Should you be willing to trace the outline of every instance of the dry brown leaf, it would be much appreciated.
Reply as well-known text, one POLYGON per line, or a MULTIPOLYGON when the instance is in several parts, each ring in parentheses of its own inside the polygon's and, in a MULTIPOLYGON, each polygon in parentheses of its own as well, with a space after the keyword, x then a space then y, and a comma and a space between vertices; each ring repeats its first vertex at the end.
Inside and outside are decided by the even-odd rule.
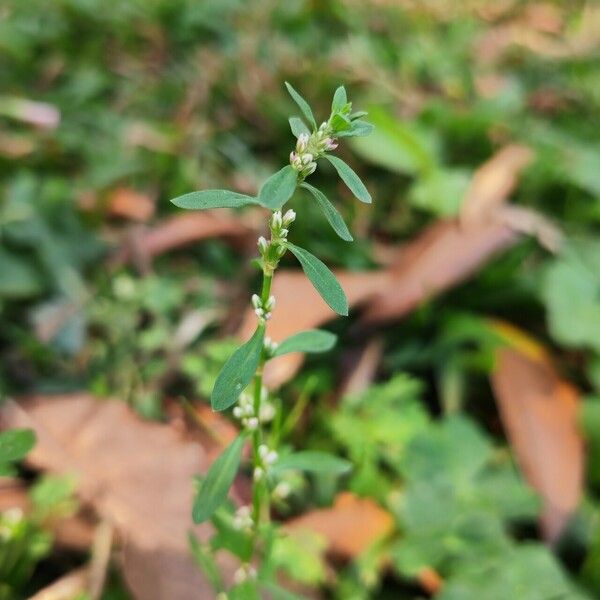
POLYGON ((476 170, 465 197, 462 202, 460 216, 462 224, 469 226, 489 220, 494 210, 505 202, 515 187, 519 173, 533 160, 533 152, 527 146, 512 144, 503 148, 476 170))
POLYGON ((328 508, 314 510, 289 521, 284 525, 284 529, 290 532, 300 531, 306 529, 313 531, 323 536, 327 542, 327 550, 332 554, 345 558, 354 558, 375 542, 390 533, 394 527, 393 517, 372 500, 367 498, 360 498, 349 492, 342 492, 337 496, 333 506, 328 508))
POLYGON ((246 237, 253 231, 241 222, 239 218, 232 215, 224 214, 222 210, 217 213, 207 211, 201 212, 189 212, 176 215, 154 226, 138 232, 116 254, 111 261, 114 266, 119 266, 135 258, 142 257, 147 259, 188 244, 206 239, 221 237, 246 237))
MULTIPOLYGON (((280 342, 287 337, 302 330, 316 327, 336 317, 334 313, 321 298, 302 271, 282 271, 277 273, 274 279, 272 292, 277 300, 277 306, 268 325, 267 333, 273 341, 280 342)), ((365 302, 388 282, 388 275, 380 270, 360 273, 337 272, 336 276, 344 289, 351 307, 365 302)), ((302 364, 303 354, 293 353, 275 359, 269 362, 265 370, 265 384, 271 388, 277 387, 294 375, 302 364)), ((248 339, 256 325, 256 316, 252 310, 248 309, 239 332, 240 339, 248 339)))
POLYGON ((554 542, 561 534, 570 516, 577 507, 582 496, 584 464, 584 447, 577 423, 578 391, 558 376, 546 351, 533 340, 519 331, 504 324, 496 324, 495 329, 511 344, 498 350, 496 366, 492 375, 492 386, 507 435, 527 480, 540 494, 543 500, 542 526, 545 539, 554 542))
POLYGON ((362 319, 368 322, 377 322, 405 316, 425 300, 465 280, 497 253, 513 245, 517 239, 517 235, 508 227, 494 223, 479 224, 473 227, 462 226, 458 221, 438 221, 428 228, 414 241, 404 249, 396 266, 391 270, 388 285, 378 290, 366 309, 362 319))
MULTIPOLYGON (((76 394, 68 396, 36 397, 18 405, 13 402, 3 406, 0 415, 4 426, 34 428, 38 440, 27 461, 34 467, 58 473, 71 473, 76 476, 78 495, 93 507, 103 519, 114 525, 123 544, 124 575, 136 598, 143 600, 186 600, 197 597, 212 597, 208 585, 191 559, 187 545, 187 534, 190 529, 194 474, 205 472, 210 463, 203 445, 185 440, 170 426, 141 420, 121 402, 107 400, 101 401, 86 394, 76 394)), ((201 539, 207 539, 211 529, 207 525, 194 528, 201 539)))
POLYGON ((140 222, 146 222, 154 215, 155 209, 155 201, 148 195, 127 187, 119 187, 110 194, 107 203, 107 209, 110 215, 124 218, 140 222))

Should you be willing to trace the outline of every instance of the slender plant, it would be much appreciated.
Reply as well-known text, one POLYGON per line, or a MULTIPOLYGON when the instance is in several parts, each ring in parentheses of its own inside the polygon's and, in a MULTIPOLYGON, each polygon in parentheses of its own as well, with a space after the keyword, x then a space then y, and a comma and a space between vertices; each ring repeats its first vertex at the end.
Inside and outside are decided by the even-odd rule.
POLYGON ((225 190, 206 190, 189 193, 171 200, 177 207, 198 210, 259 205, 272 211, 268 220, 270 239, 261 236, 258 240, 259 262, 262 273, 261 291, 252 295, 251 302, 258 321, 253 335, 230 356, 217 377, 211 396, 212 409, 222 411, 233 407, 233 416, 240 421, 241 433, 216 460, 198 487, 193 508, 193 521, 198 524, 211 518, 222 538, 227 526, 227 513, 219 510, 227 504, 228 492, 239 469, 245 444, 251 443, 252 489, 252 506, 243 506, 230 516, 229 540, 222 544, 240 558, 241 566, 235 574, 233 587, 226 593, 212 553, 218 543, 207 548, 192 537, 192 548, 197 559, 218 593, 224 598, 261 598, 259 591, 265 585, 277 596, 268 560, 275 534, 270 518, 270 505, 273 494, 285 495, 286 490, 277 477, 286 470, 340 474, 350 469, 350 463, 324 452, 306 451, 279 456, 278 445, 281 439, 281 419, 274 419, 275 412, 267 389, 263 386, 263 370, 268 360, 293 352, 315 353, 330 350, 337 340, 333 334, 320 330, 301 331, 277 344, 266 337, 266 327, 277 302, 271 292, 274 274, 283 256, 289 251, 297 258, 306 275, 331 309, 341 315, 348 315, 348 302, 342 287, 324 263, 311 253, 287 240, 296 216, 294 210, 281 211, 299 188, 313 198, 338 236, 349 243, 353 239, 341 215, 323 192, 306 181, 317 169, 317 160, 326 159, 360 202, 371 203, 371 196, 358 176, 343 160, 332 154, 341 138, 368 135, 374 127, 363 119, 365 112, 353 112, 344 87, 336 88, 329 118, 319 126, 308 103, 290 84, 285 86, 306 120, 294 115, 288 121, 296 139, 295 149, 290 153, 289 163, 266 180, 256 197, 225 190))

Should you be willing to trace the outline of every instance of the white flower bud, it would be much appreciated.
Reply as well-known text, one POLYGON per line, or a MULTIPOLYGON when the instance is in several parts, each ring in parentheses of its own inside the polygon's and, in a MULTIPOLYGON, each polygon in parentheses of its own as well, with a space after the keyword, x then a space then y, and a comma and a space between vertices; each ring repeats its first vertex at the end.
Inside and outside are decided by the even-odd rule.
POLYGON ((244 567, 240 567, 240 568, 236 570, 233 577, 234 583, 239 585, 240 584, 244 583, 247 579, 247 572, 245 568, 244 567))
POLYGON ((278 453, 273 450, 268 452, 264 459, 265 464, 269 465, 273 465, 277 460, 278 458, 278 453))
POLYGON ((282 219, 284 227, 288 227, 296 218, 296 212, 292 209, 290 209, 286 211, 287 212, 283 215, 283 219, 282 219))
POLYGON ((271 422, 275 415, 275 409, 272 403, 262 403, 260 407, 260 411, 259 418, 262 423, 266 423, 271 422))
POLYGON ((254 311, 255 313, 258 318, 264 318, 265 314, 263 309, 261 308, 256 308, 254 311))
POLYGON ((265 474, 265 472, 263 468, 259 466, 254 468, 253 477, 255 481, 259 481, 263 479, 265 474))
POLYGON ((262 306, 262 302, 260 296, 257 294, 253 294, 251 298, 252 306, 256 309, 261 308, 262 306))
POLYGON ((298 153, 303 153, 306 149, 308 145, 310 139, 308 134, 304 133, 300 134, 297 140, 296 149, 298 153))
POLYGON ((311 162, 304 170, 304 175, 306 176, 310 175, 315 172, 315 171, 317 167, 317 163, 315 162, 311 162))
POLYGON ((247 428, 250 430, 255 430, 258 428, 259 422, 258 418, 256 417, 252 417, 247 420, 247 428))
POLYGON ((264 309, 267 311, 272 311, 274 308, 276 304, 276 300, 274 296, 272 295, 271 295, 265 304, 264 309))
POLYGON ((266 252, 269 247, 269 243, 264 236, 260 236, 257 243, 260 253, 263 254, 266 252))
POLYGON ((284 238, 288 236, 289 230, 286 228, 282 228, 279 232, 280 237, 284 238))
POLYGON ((306 165, 312 162, 313 160, 313 155, 309 153, 305 153, 307 154, 303 154, 301 158, 303 164, 306 165))
POLYGON ((278 498, 283 499, 287 498, 291 492, 291 487, 289 483, 284 481, 280 481, 275 487, 273 491, 273 495, 278 498))
POLYGON ((281 245, 277 247, 276 252, 278 258, 280 258, 286 253, 287 249, 284 245, 281 245))
POLYGON ((328 123, 325 121, 320 125, 319 130, 321 131, 326 130, 328 126, 328 123))
POLYGON ((275 211, 272 215, 270 219, 270 225, 273 230, 279 230, 282 226, 282 215, 280 211, 275 211))
POLYGON ((264 459, 267 455, 269 453, 269 449, 267 445, 265 444, 261 444, 258 448, 258 454, 261 459, 264 459))
POLYGON ((243 415, 243 411, 241 407, 240 406, 236 406, 233 410, 233 414, 235 418, 240 419, 243 415))

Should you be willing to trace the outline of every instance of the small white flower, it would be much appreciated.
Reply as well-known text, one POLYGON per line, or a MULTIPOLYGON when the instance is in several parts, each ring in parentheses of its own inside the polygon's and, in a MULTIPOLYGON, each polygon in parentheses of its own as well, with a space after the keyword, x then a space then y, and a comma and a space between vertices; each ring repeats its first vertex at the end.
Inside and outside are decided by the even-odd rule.
POLYGON ((286 211, 286 212, 283 216, 283 225, 284 227, 288 227, 294 221, 296 217, 296 212, 292 209, 290 209, 286 211))
POLYGON ((279 230, 282 226, 282 213, 279 211, 275 211, 272 215, 270 219, 270 225, 273 230, 279 230))
POLYGON ((303 164, 306 165, 312 162, 314 157, 313 156, 312 154, 308 153, 304 154, 303 154, 301 159, 303 164))
POLYGON ((254 311, 257 317, 261 318, 265 318, 264 310, 261 308, 256 308, 254 311))
POLYGON ((267 251, 269 247, 269 243, 264 236, 260 236, 257 243, 260 253, 263 254, 267 251))
POLYGON ((259 466, 258 466, 254 468, 253 477, 255 481, 259 481, 263 479, 264 478, 265 472, 263 468, 259 466))
POLYGON ((267 453, 267 454, 263 459, 266 465, 272 465, 276 462, 278 458, 278 454, 276 451, 272 450, 267 453))
POLYGON ((305 176, 312 175, 310 174, 314 173, 317 167, 317 163, 315 162, 313 162, 309 164, 304 171, 305 176))
POLYGON ((299 135, 297 140, 296 149, 298 153, 303 153, 306 149, 308 145, 310 139, 308 134, 304 133, 303 133, 299 135))
POLYGON ((247 428, 250 430, 255 430, 258 428, 259 422, 258 418, 256 417, 252 417, 247 420, 247 428))
POLYGON ((258 454, 260 458, 264 460, 264 459, 267 455, 269 453, 269 449, 267 445, 265 444, 261 444, 258 448, 258 454))
POLYGON ((291 492, 291 487, 289 483, 285 481, 280 481, 275 487, 273 491, 274 496, 280 499, 284 499, 288 497, 291 492))
POLYGON ((241 407, 240 406, 236 406, 233 410, 233 415, 238 419, 240 419, 243 415, 243 411, 241 407))
POLYGON ((275 409, 272 403, 261 403, 260 410, 259 418, 262 423, 268 423, 274 418, 275 414, 275 409))
POLYGON ((289 230, 286 228, 282 228, 279 232, 280 237, 284 238, 288 236, 289 230))
POLYGON ((251 300, 252 304, 255 309, 261 308, 262 306, 261 298, 256 294, 253 294, 251 300))
POLYGON ((240 568, 236 570, 233 577, 235 585, 236 584, 240 584, 244 583, 247 579, 247 573, 245 568, 241 567, 240 568))
POLYGON ((267 311, 272 311, 274 308, 276 304, 276 299, 272 294, 268 299, 263 308, 267 311))

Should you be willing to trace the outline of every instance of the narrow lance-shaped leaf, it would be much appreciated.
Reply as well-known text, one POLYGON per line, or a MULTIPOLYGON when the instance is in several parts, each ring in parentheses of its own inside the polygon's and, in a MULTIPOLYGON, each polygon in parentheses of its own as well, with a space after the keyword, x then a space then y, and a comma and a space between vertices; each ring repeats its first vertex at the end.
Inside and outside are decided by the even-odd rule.
POLYGON ((309 105, 305 99, 287 82, 285 82, 286 87, 290 95, 296 103, 306 118, 316 131, 317 125, 311 109, 309 105))
POLYGON ((346 241, 352 241, 353 238, 342 217, 335 207, 320 190, 305 182, 299 185, 308 191, 312 194, 321 210, 329 223, 340 238, 346 241))
POLYGON ((347 103, 347 95, 344 86, 339 86, 335 91, 333 99, 331 108, 332 112, 337 112, 341 110, 347 103))
POLYGON ((241 455, 245 439, 241 434, 224 451, 214 462, 201 484, 194 501, 192 516, 195 523, 201 523, 209 519, 226 498, 240 465, 241 455))
POLYGON ((302 134, 310 135, 310 131, 304 122, 300 118, 296 117, 290 117, 289 122, 292 133, 297 138, 302 134))
POLYGON ((346 316, 348 313, 348 302, 345 294, 339 283, 333 274, 323 262, 306 250, 288 242, 287 246, 299 261, 305 273, 315 288, 328 305, 338 314, 346 316))
POLYGON ((326 473, 336 475, 340 475, 346 473, 351 470, 352 466, 350 462, 330 454, 319 451, 302 451, 281 457, 272 467, 273 471, 278 472, 294 469, 315 473, 326 473))
POLYGON ((356 173, 344 161, 333 155, 323 155, 334 167, 340 177, 356 197, 361 201, 365 203, 371 203, 372 199, 370 194, 356 173))
POLYGON ((35 433, 29 429, 12 429, 0 433, 0 464, 14 462, 24 458, 27 453, 32 449, 35 444, 36 438, 35 433))
POLYGON ((225 410, 235 403, 243 390, 250 382, 255 373, 259 363, 263 346, 265 326, 259 325, 252 337, 244 344, 237 349, 227 361, 220 372, 215 383, 211 396, 212 408, 217 411, 225 410))
POLYGON ((252 204, 258 204, 258 200, 253 197, 227 190, 202 190, 188 193, 170 200, 173 204, 181 208, 187 209, 200 210, 222 208, 236 208, 252 204))
POLYGON ((278 210, 290 199, 294 192, 297 184, 297 174, 291 165, 287 165, 274 174, 264 183, 259 192, 258 201, 264 206, 272 210, 278 210))
POLYGON ((293 352, 318 353, 325 352, 331 349, 335 344, 337 336, 329 332, 315 329, 303 331, 289 337, 279 344, 273 354, 274 357, 281 356, 293 352))
POLYGON ((365 121, 360 120, 352 121, 352 128, 347 131, 342 131, 338 133, 338 137, 364 137, 369 135, 373 132, 374 128, 372 124, 365 121))

